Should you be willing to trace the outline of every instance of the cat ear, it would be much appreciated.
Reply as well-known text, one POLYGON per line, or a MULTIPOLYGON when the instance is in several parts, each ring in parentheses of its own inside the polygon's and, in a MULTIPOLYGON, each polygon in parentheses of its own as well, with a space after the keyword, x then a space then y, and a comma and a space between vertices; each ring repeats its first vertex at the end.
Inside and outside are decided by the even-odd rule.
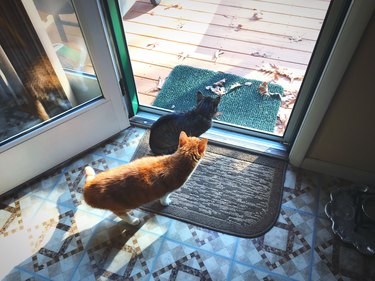
POLYGON ((181 131, 179 138, 179 146, 181 147, 185 145, 188 139, 188 138, 187 134, 183 131, 181 131))
POLYGON ((198 103, 204 98, 203 94, 199 91, 196 93, 197 103, 198 103))
POLYGON ((204 138, 200 140, 198 146, 198 151, 201 156, 205 151, 207 146, 208 140, 207 138, 204 138))

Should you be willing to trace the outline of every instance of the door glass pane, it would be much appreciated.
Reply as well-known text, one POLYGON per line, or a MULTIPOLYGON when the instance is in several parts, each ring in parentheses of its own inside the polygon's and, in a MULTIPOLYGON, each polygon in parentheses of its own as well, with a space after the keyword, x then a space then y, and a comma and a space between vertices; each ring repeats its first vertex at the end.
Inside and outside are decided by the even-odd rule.
POLYGON ((101 90, 73 7, 69 0, 27 0, 21 1, 5 0, 0 3, 0 14, 2 29, 0 36, 0 102, 1 106, 0 117, 0 144, 7 142, 75 108, 89 101, 102 96, 101 90))
POLYGON ((162 0, 160 4, 155 6, 152 1, 137 0, 131 7, 128 1, 119 0, 132 65, 140 104, 147 106, 156 106, 170 110, 187 110, 195 104, 195 92, 199 90, 206 95, 222 95, 219 107, 220 114, 215 120, 230 124, 240 126, 278 136, 283 136, 288 120, 293 108, 329 7, 330 1, 315 0, 309 1, 253 1, 243 0, 233 1, 213 0, 191 1, 162 0), (173 79, 175 87, 165 88, 169 79, 173 79), (224 76, 227 80, 219 87, 215 86, 224 76), (179 68, 174 75, 169 75, 180 65, 189 67, 179 68), (222 73, 235 75, 226 77, 222 73), (205 71, 196 71, 197 68, 205 71))

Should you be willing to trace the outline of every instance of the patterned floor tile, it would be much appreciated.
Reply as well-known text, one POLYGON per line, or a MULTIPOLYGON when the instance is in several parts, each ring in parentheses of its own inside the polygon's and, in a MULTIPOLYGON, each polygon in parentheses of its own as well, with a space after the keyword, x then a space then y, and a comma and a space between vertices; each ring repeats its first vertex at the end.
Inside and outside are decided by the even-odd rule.
POLYGON ((44 199, 49 195, 59 180, 62 176, 62 169, 60 168, 56 168, 51 171, 46 175, 44 175, 40 178, 31 181, 31 182, 24 185, 17 191, 18 196, 20 196, 32 194, 36 195, 44 199))
MULTIPOLYGON (((162 236, 168 232, 169 226, 171 223, 171 219, 167 217, 162 216, 144 211, 140 209, 133 209, 130 214, 140 219, 141 223, 139 227, 143 230, 146 231, 162 236)), ((112 213, 107 217, 107 218, 114 221, 114 222, 121 223, 122 221, 121 219, 112 213)))
MULTIPOLYGON (((37 281, 46 280, 43 278, 38 276, 21 270, 15 269, 14 269, 10 272, 2 279, 0 280, 7 281, 37 281)), ((1 278, 1 274, 0 276, 1 278)))
POLYGON ((318 191, 315 174, 293 168, 294 167, 289 166, 286 173, 286 178, 284 183, 283 202, 283 206, 284 206, 304 211, 313 214, 316 212, 316 203, 318 191))
POLYGON ((175 220, 173 220, 168 233, 167 237, 174 240, 178 242, 183 242, 202 249, 227 257, 232 257, 234 253, 236 243, 238 238, 201 227, 186 223, 175 220))
POLYGON ((158 235, 152 234, 122 223, 117 223, 109 220, 105 220, 98 224, 97 229, 91 240, 84 257, 77 270, 73 279, 78 280, 148 280, 153 262, 159 250, 162 238, 158 235))
POLYGON ((274 227, 267 233, 260 237, 252 239, 240 239, 236 255, 236 260, 243 263, 247 264, 288 277, 300 280, 307 280, 309 273, 309 266, 311 262, 311 247, 313 238, 314 216, 304 215, 294 210, 282 209, 278 220, 274 227))
POLYGON ((316 226, 317 232, 316 243, 314 249, 314 262, 312 276, 312 280, 375 280, 375 257, 366 256, 358 252, 352 245, 343 242, 330 230, 331 222, 327 219, 319 218, 316 226))
MULTIPOLYGON (((84 251, 85 246, 92 234, 92 229, 100 220, 100 218, 72 209, 62 206, 58 206, 50 202, 45 201, 38 211, 28 223, 24 231, 25 235, 21 236, 29 245, 23 245, 17 252, 17 256, 24 259, 13 266, 17 266, 26 271, 33 272, 39 275, 52 280, 68 280, 72 275, 74 270, 81 258, 84 251)), ((14 245, 20 247, 19 243, 14 245)))
POLYGON ((82 190, 85 182, 85 177, 84 168, 88 165, 92 166, 97 173, 99 173, 110 168, 117 167, 124 164, 123 162, 112 159, 90 154, 74 162, 65 168, 63 176, 49 196, 48 200, 57 204, 61 204, 73 208, 77 207, 77 208, 91 212, 101 216, 107 215, 108 211, 91 208, 83 200, 82 190))
POLYGON ((152 273, 153 280, 212 280, 218 281, 222 280, 226 280, 231 262, 231 260, 207 253, 207 252, 198 250, 166 239, 161 248, 152 273))
POLYGON ((25 223, 29 222, 40 207, 44 201, 39 197, 32 194, 25 195, 21 195, 17 193, 11 193, 13 194, 8 194, 0 198, 0 240, 2 237, 6 237, 24 229, 25 229, 25 223))
POLYGON ((234 281, 247 281, 252 280, 257 281, 255 280, 269 281, 274 280, 272 281, 285 280, 285 277, 279 276, 274 275, 266 272, 254 269, 238 263, 233 263, 233 264, 229 280, 234 281))
POLYGON ((138 145, 146 130, 141 128, 134 127, 130 127, 114 137, 110 139, 103 144, 99 147, 95 149, 92 153, 100 154, 121 160, 129 163, 138 145))

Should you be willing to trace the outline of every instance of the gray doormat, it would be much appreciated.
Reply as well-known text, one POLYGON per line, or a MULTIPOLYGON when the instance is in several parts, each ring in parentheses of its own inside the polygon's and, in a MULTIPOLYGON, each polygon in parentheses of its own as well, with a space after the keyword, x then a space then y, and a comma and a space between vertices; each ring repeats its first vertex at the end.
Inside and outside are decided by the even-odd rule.
MULTIPOLYGON (((206 154, 193 174, 185 184, 171 195, 173 201, 170 206, 164 207, 157 201, 142 205, 140 209, 173 218, 220 232, 246 238, 258 237, 268 231, 274 224, 278 217, 281 204, 284 176, 286 168, 286 162, 281 160, 226 148, 209 143, 206 154)), ((147 131, 141 141, 134 155, 133 160, 153 153, 149 150, 149 131, 147 131)))

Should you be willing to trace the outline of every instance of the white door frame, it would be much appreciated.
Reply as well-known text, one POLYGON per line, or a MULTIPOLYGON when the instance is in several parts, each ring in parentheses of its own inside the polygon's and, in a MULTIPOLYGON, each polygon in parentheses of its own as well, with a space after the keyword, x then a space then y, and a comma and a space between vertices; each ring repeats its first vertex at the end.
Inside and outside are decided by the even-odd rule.
POLYGON ((95 100, 43 126, 19 138, 0 147, 0 194, 5 192, 35 177, 84 151, 130 126, 128 115, 119 82, 119 77, 110 46, 99 1, 74 0, 73 2, 79 22, 103 94, 103 98, 95 100))
POLYGON ((308 150, 329 106, 330 103, 337 89, 364 32, 366 27, 372 16, 375 8, 375 2, 372 0, 354 0, 351 5, 345 19, 325 67, 322 73, 311 102, 307 111, 296 138, 291 149, 289 156, 289 160, 291 164, 297 167, 303 167, 303 161, 305 160, 308 150))

